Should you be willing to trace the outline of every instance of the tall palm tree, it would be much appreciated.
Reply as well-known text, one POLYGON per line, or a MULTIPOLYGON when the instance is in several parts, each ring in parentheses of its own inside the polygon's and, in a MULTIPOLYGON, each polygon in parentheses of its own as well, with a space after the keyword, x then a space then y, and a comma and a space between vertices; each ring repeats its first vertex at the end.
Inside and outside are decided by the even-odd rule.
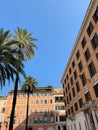
POLYGON ((36 91, 37 81, 32 77, 30 76, 25 78, 25 82, 23 84, 21 91, 27 93, 27 105, 26 118, 26 125, 25 130, 28 130, 28 118, 29 104, 29 94, 35 92, 36 91))
MULTIPOLYGON (((17 28, 16 32, 15 30, 15 34, 14 38, 13 43, 15 43, 15 47, 19 49, 22 53, 24 57, 23 56, 24 60, 31 60, 35 53, 34 52, 34 48, 38 48, 37 47, 33 42, 33 41, 37 40, 32 37, 32 33, 27 33, 29 32, 25 29, 17 28)), ((18 74, 15 81, 14 93, 13 97, 14 95, 12 109, 11 113, 10 120, 9 130, 13 130, 13 123, 14 117, 14 113, 16 102, 17 92, 18 88, 19 76, 19 72, 18 74)), ((20 56, 19 59, 20 61, 23 60, 23 58, 22 60, 20 56)))
POLYGON ((18 71, 24 75, 23 67, 24 67, 22 63, 19 59, 18 57, 21 57, 23 60, 23 55, 19 49, 14 48, 10 47, 13 46, 13 41, 12 37, 9 32, 9 30, 0 29, 0 87, 2 90, 3 85, 4 87, 7 80, 10 82, 10 80, 14 81, 15 76, 14 75, 18 76, 17 75, 17 71, 18 71))

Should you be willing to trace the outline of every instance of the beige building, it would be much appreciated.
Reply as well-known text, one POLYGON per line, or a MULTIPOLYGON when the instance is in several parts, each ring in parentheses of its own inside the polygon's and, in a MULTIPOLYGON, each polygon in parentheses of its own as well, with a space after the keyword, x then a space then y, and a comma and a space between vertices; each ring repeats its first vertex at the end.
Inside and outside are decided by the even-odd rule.
POLYGON ((67 126, 67 130, 98 130, 98 0, 91 0, 91 1, 84 19, 78 35, 73 49, 67 65, 63 74, 61 81, 63 87, 65 106, 67 116, 67 120, 66 122, 67 126))
MULTIPOLYGON (((47 87, 39 88, 38 87, 38 91, 32 94, 30 94, 29 103, 29 113, 28 126, 28 130, 66 130, 65 121, 65 110, 63 96, 63 89, 61 88, 53 88, 50 86, 47 87)), ((24 130, 26 125, 26 112, 27 94, 25 94, 20 91, 18 91, 17 100, 16 109, 15 107, 15 112, 14 125, 13 130, 24 130)), ((8 129, 9 126, 10 114, 12 106, 13 94, 12 92, 9 92, 8 96, 7 101, 6 109, 3 122, 7 122, 7 127, 4 126, 6 125, 3 125, 2 130, 4 130, 8 129)))
POLYGON ((1 127, 2 129, 4 115, 6 106, 7 98, 3 96, 0 96, 0 130, 2 130, 1 127))

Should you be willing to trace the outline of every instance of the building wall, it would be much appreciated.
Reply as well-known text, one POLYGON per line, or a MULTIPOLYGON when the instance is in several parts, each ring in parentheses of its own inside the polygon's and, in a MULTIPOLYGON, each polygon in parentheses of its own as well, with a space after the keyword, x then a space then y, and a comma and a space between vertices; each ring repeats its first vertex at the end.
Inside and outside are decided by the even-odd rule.
MULTIPOLYGON (((87 118, 87 117, 83 115, 83 116, 79 113, 81 113, 85 110, 81 109, 84 107, 87 102, 89 107, 90 104, 88 103, 91 99, 92 102, 93 100, 96 105, 96 109, 97 109, 98 109, 98 0, 91 0, 91 1, 86 14, 79 33, 77 37, 76 42, 73 49, 67 65, 63 75, 61 81, 63 88, 65 104, 66 108, 67 118, 68 129, 70 130, 72 129, 70 123, 71 121, 75 127, 79 130, 85 130, 89 128, 85 128, 85 129, 78 126, 80 119, 84 118, 83 122, 88 119, 87 118), (94 15, 97 9, 97 19, 95 22, 94 15), (96 37, 96 47, 95 47, 93 42, 95 35, 96 37), (69 120, 73 117, 75 117, 75 121, 73 121, 69 120), (85 38, 86 40, 86 44, 83 43, 83 39, 85 38), (88 32, 89 25, 91 28, 91 33, 89 30, 88 32), (79 64, 81 69, 80 71, 79 66, 79 64), (82 66, 81 68, 81 64, 82 62, 82 66), (74 125, 74 122, 75 123, 77 124, 74 125), (90 33, 90 34, 88 33, 89 31, 90 33), (91 23, 91 27, 90 25, 91 23)), ((97 121, 97 115, 95 115, 97 121)), ((83 128, 85 125, 86 124, 84 123, 84 126, 82 125, 83 128)), ((95 110, 95 114, 97 110, 95 110)), ((95 130, 97 128, 96 126, 95 130)), ((86 107, 85 109, 86 112, 86 107)), ((98 127, 98 122, 97 125, 98 127)))
MULTIPOLYGON (((53 89, 48 90, 44 88, 43 88, 39 90, 41 91, 35 92, 37 93, 30 94, 29 101, 29 113, 28 128, 32 128, 34 130, 55 130, 56 128, 56 120, 55 103, 55 96, 57 97, 62 96, 63 98, 63 90, 58 88, 56 89, 51 88, 53 89)), ((19 91, 18 90, 17 101, 15 111, 15 119, 14 130, 24 130, 25 128, 26 115, 26 111, 27 95, 19 91)), ((7 100, 8 100, 6 108, 5 116, 4 117, 4 121, 9 122, 9 116, 11 111, 13 95, 12 93, 9 93, 7 100)), ((63 101, 57 104, 60 106, 63 106, 64 109, 64 103, 63 101)), ((7 127, 3 126, 3 130, 6 130, 6 128, 7 127)), ((65 111, 63 110, 58 110, 61 111, 65 111)))
POLYGON ((0 130, 2 130, 1 127, 2 129, 3 120, 6 107, 7 98, 2 96, 0 98, 0 130))

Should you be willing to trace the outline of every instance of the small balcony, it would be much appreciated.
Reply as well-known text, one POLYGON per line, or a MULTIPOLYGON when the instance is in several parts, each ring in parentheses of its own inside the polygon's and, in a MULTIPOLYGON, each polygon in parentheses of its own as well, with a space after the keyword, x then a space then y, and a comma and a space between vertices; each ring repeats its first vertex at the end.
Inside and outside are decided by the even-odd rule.
POLYGON ((83 104, 82 110, 84 111, 91 108, 97 108, 98 107, 95 101, 94 100, 91 100, 87 101, 87 102, 83 104))
POLYGON ((69 119, 72 121, 76 120, 75 119, 75 113, 71 113, 68 118, 69 119))

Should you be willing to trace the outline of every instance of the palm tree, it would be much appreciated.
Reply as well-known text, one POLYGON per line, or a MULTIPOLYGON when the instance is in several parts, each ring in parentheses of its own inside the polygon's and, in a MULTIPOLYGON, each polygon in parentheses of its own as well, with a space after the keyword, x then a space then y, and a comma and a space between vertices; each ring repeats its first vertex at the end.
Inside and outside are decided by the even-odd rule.
POLYGON ((24 75, 23 67, 24 67, 22 63, 18 58, 19 57, 21 57, 23 60, 23 55, 19 49, 14 48, 10 47, 13 46, 13 41, 12 37, 9 32, 9 30, 5 31, 4 29, 0 29, 0 86, 1 90, 3 85, 4 87, 7 80, 8 80, 10 84, 10 80, 14 81, 15 76, 14 75, 18 76, 17 75, 17 71, 18 71, 22 74, 24 75))
POLYGON ((27 93, 27 105, 26 118, 26 125, 25 130, 28 130, 28 117, 29 103, 29 94, 35 92, 36 90, 37 82, 33 77, 29 76, 30 77, 25 78, 25 82, 23 84, 21 91, 27 93))
MULTIPOLYGON (((32 38, 32 33, 27 33, 29 32, 25 29, 17 28, 16 32, 15 30, 15 34, 14 38, 13 43, 15 43, 15 47, 19 49, 22 53, 24 57, 23 56, 24 60, 31 60, 35 53, 34 54, 34 49, 32 48, 37 48, 37 46, 32 42, 36 40, 37 39, 32 38)), ((18 88, 19 76, 19 72, 18 74, 15 81, 14 93, 13 98, 14 96, 13 101, 12 109, 11 113, 10 120, 9 130, 13 130, 13 125, 14 113, 16 102, 17 92, 18 88)), ((22 60, 20 56, 19 59, 20 61, 23 60, 23 58, 22 60)))

